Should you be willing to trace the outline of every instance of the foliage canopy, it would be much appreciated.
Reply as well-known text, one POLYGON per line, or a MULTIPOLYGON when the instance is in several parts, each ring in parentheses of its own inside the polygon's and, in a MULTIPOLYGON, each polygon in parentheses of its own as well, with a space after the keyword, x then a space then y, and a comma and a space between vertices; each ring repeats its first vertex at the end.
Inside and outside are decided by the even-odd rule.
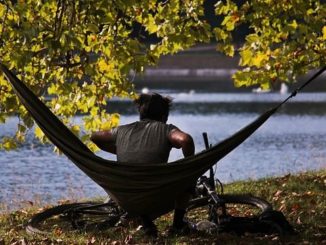
MULTIPOLYGON (((326 49, 326 6, 322 1, 310 0, 263 0, 245 1, 241 4, 231 0, 219 1, 215 4, 215 17, 223 19, 218 26, 211 25, 205 18, 204 0, 169 0, 165 1, 155 0, 146 1, 124 0, 70 0, 0 0, 0 61, 15 71, 38 96, 45 100, 49 107, 69 125, 76 134, 80 134, 80 127, 69 123, 69 119, 78 113, 84 114, 83 122, 86 132, 102 129, 108 129, 118 124, 119 115, 106 113, 107 101, 114 96, 133 97, 137 96, 133 88, 132 75, 142 73, 144 68, 156 64, 160 56, 175 53, 201 43, 217 41, 217 50, 231 56, 240 54, 240 64, 244 69, 233 76, 236 86, 259 84, 266 86, 277 79, 286 80, 294 80, 295 76, 325 65, 326 49), (232 36, 243 25, 249 26, 249 33, 246 37, 244 43, 235 45, 232 36)), ((33 122, 25 109, 20 103, 2 74, 0 74, 0 123, 4 123, 9 116, 18 115, 19 119, 16 135, 1 138, 0 148, 12 149, 25 139, 27 129, 33 127, 33 122)), ((42 141, 46 141, 42 132, 36 126, 35 135, 42 141)), ((81 140, 87 141, 89 137, 85 133, 81 140)))

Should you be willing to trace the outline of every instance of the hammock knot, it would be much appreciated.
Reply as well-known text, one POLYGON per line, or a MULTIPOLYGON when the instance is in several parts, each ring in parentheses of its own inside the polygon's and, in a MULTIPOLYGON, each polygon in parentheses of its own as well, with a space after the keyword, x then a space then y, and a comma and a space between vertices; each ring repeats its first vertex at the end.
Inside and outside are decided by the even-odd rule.
POLYGON ((295 97, 299 91, 297 88, 296 90, 295 90, 292 92, 290 97, 295 97))

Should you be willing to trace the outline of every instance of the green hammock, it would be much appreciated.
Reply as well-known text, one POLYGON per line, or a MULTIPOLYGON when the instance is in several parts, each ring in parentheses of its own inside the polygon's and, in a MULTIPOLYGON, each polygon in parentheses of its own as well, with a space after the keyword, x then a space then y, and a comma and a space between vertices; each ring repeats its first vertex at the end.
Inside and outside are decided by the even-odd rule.
MULTIPOLYGON (((106 160, 96 155, 85 146, 49 109, 49 108, 30 91, 23 82, 18 79, 10 70, 0 63, 0 70, 2 70, 22 103, 26 108, 47 137, 56 146, 74 163, 87 175, 104 189, 116 203, 131 214, 139 215, 148 214, 154 216, 158 216, 167 212, 174 208, 174 201, 177 195, 184 191, 212 166, 239 145, 246 139, 257 129, 284 103, 291 97, 295 95, 296 91, 279 105, 263 114, 251 123, 230 137, 215 145, 209 149, 190 157, 169 163, 155 164, 146 164, 142 165, 130 163, 119 163, 114 161, 106 160)), ((321 74, 324 69, 317 74, 321 74)))

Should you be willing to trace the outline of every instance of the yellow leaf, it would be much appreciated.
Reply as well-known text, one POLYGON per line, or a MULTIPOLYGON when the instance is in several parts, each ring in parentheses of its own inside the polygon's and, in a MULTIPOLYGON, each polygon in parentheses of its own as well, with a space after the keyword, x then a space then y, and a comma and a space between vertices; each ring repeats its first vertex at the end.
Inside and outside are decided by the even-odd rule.
POLYGON ((107 122, 102 123, 101 128, 101 130, 108 130, 112 128, 111 126, 111 122, 109 121, 105 121, 107 122))
POLYGON ((149 34, 153 34, 153 33, 157 32, 158 28, 158 26, 156 25, 154 17, 152 15, 148 15, 147 25, 146 27, 149 33, 149 34))
POLYGON ((96 97, 94 96, 92 96, 88 98, 87 103, 88 108, 90 108, 94 106, 96 101, 96 97))
POLYGON ((42 139, 44 137, 44 133, 43 132, 39 127, 35 127, 35 136, 40 139, 42 139))
POLYGON ((88 144, 86 144, 89 149, 94 152, 101 150, 92 142, 90 141, 88 142, 86 143, 88 144))
POLYGON ((86 45, 85 50, 86 52, 90 52, 92 50, 91 47, 87 46, 86 45))
POLYGON ((90 113, 92 116, 96 116, 98 113, 99 108, 97 107, 92 107, 91 111, 90 109, 90 113))
POLYGON ((2 146, 5 150, 9 150, 17 148, 17 144, 15 143, 13 139, 7 138, 6 138, 3 140, 4 144, 3 142, 2 146))
POLYGON ((218 28, 216 27, 214 30, 215 35, 218 40, 226 40, 228 37, 228 33, 223 30, 224 29, 218 28))
POLYGON ((113 115, 112 113, 111 120, 112 126, 114 127, 118 126, 120 118, 119 114, 115 113, 113 115))
POLYGON ((252 54, 251 50, 247 49, 243 49, 245 50, 242 50, 240 54, 241 54, 241 58, 240 63, 241 66, 250 65, 251 63, 252 58, 253 54, 252 54))
POLYGON ((5 12, 5 5, 4 5, 0 3, 0 17, 3 17, 5 12))
POLYGON ((296 21, 297 20, 293 20, 291 24, 288 25, 294 29, 297 29, 298 25, 296 21))
POLYGON ((224 48, 224 50, 225 54, 231 57, 233 57, 235 52, 234 47, 233 45, 226 45, 224 48))
POLYGON ((261 67, 263 62, 264 61, 268 60, 268 58, 267 54, 261 53, 263 52, 258 52, 258 54, 253 58, 252 63, 254 65, 257 67, 261 67))
POLYGON ((259 86, 263 89, 261 90, 270 90, 270 84, 268 83, 264 83, 259 86))
POLYGON ((104 59, 101 59, 98 63, 99 71, 102 72, 108 72, 112 70, 112 65, 108 64, 104 59))
POLYGON ((323 31, 323 40, 326 40, 326 26, 323 26, 322 33, 323 31))
POLYGON ((71 131, 76 135, 78 135, 80 131, 80 126, 79 125, 75 125, 71 127, 71 131))
POLYGON ((232 77, 234 80, 234 84, 236 87, 247 86, 248 86, 249 83, 250 85, 250 77, 247 72, 239 71, 236 72, 236 73, 232 75, 232 77))

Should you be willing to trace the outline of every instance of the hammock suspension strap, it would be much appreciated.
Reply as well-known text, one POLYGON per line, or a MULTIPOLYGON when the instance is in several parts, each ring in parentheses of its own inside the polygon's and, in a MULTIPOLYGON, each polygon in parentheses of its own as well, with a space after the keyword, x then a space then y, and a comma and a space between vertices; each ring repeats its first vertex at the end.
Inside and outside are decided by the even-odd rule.
POLYGON ((299 92, 310 83, 320 75, 326 70, 326 66, 325 66, 322 68, 316 73, 308 80, 300 86, 293 91, 287 98, 278 105, 276 107, 277 109, 287 102, 287 101, 293 97, 295 97, 297 94, 299 92))

